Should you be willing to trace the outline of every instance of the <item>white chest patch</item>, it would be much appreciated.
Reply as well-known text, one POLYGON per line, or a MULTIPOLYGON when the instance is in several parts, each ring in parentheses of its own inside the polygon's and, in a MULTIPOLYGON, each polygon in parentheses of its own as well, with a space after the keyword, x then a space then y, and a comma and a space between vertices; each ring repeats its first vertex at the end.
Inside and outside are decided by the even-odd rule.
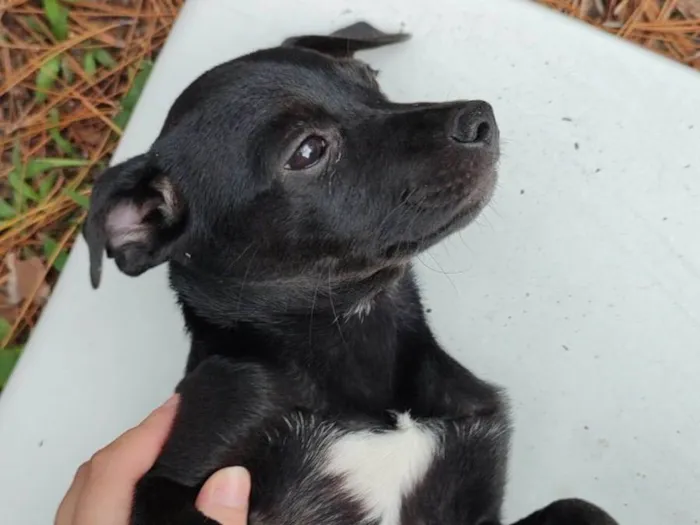
POLYGON ((362 502, 371 519, 379 521, 381 525, 398 525, 403 497, 411 493, 416 484, 422 480, 431 465, 438 448, 438 437, 435 431, 412 420, 406 413, 399 415, 397 430, 381 433, 374 433, 366 431, 356 432, 345 436, 330 447, 327 469, 329 474, 341 476, 345 481, 344 486, 358 501, 362 502))

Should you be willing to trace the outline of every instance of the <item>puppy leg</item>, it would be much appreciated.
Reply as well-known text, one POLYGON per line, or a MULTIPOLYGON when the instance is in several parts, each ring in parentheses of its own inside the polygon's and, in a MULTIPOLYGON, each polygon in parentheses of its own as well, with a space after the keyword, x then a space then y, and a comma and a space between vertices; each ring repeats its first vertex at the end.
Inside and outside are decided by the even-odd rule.
POLYGON ((617 525, 616 521, 604 511, 595 505, 579 499, 565 499, 556 501, 544 508, 518 521, 514 525, 617 525))
POLYGON ((480 379, 464 367, 441 348, 425 320, 421 320, 404 329, 399 335, 402 367, 399 371, 398 390, 399 403, 415 417, 453 419, 477 415, 484 416, 505 412, 504 402, 497 388, 480 379))
POLYGON ((402 341, 400 362, 405 365, 399 376, 399 397, 414 418, 438 420, 438 425, 443 428, 442 449, 422 483, 419 496, 412 498, 405 506, 405 512, 412 517, 411 523, 466 523, 498 525, 506 480, 510 433, 510 425, 506 405, 497 388, 481 380, 451 357, 439 346, 425 320, 415 323, 400 335, 402 341))
POLYGON ((156 464, 136 486, 132 519, 132 525, 151 525, 167 523, 188 525, 207 522, 194 508, 195 498, 204 481, 215 471, 225 465, 230 455, 246 456, 245 451, 256 439, 256 434, 266 419, 286 408, 286 401, 280 397, 280 382, 271 371, 258 364, 234 362, 213 356, 203 362, 181 382, 178 388, 181 400, 171 433, 156 464))

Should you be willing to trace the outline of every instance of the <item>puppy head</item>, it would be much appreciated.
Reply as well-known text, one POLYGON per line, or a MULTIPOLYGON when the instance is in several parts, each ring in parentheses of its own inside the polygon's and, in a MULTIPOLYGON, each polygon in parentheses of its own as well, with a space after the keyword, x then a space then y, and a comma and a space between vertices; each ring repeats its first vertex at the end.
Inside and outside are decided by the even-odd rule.
POLYGON ((317 276, 348 281, 404 264, 412 256, 470 222, 488 202, 495 183, 499 133, 489 104, 477 101, 404 104, 391 103, 380 90, 374 70, 352 57, 355 51, 402 41, 407 35, 387 35, 362 22, 329 36, 308 36, 289 39, 280 47, 259 51, 214 68, 192 83, 175 102, 158 139, 147 153, 109 169, 96 183, 85 235, 91 249, 93 283, 97 286, 103 248, 125 274, 136 275, 167 260, 173 271, 214 279, 221 285, 234 280, 278 282, 286 279, 313 282, 317 276))

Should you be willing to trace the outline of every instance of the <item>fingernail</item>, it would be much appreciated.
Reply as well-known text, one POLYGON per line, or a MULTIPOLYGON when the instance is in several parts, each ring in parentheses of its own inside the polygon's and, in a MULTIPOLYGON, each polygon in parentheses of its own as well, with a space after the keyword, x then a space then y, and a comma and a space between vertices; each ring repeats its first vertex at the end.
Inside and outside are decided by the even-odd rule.
POLYGON ((248 472, 245 468, 236 466, 224 469, 219 474, 217 485, 212 494, 212 500, 214 504, 224 507, 238 509, 246 507, 248 503, 249 491, 249 476, 248 472))

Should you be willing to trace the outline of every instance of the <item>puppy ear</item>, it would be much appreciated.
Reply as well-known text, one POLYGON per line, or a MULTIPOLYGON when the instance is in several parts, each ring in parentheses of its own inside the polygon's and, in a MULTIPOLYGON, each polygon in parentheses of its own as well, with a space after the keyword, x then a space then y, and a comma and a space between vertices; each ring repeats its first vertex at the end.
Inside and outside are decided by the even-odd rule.
POLYGON ((402 42, 409 39, 410 35, 406 33, 398 33, 390 34, 384 33, 365 22, 359 22, 337 31, 328 36, 308 35, 289 38, 283 42, 282 47, 299 47, 314 50, 338 58, 351 58, 356 51, 371 49, 402 42))
POLYGON ((130 276, 136 276, 168 259, 174 243, 182 234, 185 216, 185 205, 169 178, 156 168, 149 167, 146 156, 142 155, 107 169, 97 180, 93 188, 90 208, 83 232, 89 248, 91 281, 94 289, 100 285, 103 253, 106 249, 108 257, 113 258, 121 271, 130 276))

